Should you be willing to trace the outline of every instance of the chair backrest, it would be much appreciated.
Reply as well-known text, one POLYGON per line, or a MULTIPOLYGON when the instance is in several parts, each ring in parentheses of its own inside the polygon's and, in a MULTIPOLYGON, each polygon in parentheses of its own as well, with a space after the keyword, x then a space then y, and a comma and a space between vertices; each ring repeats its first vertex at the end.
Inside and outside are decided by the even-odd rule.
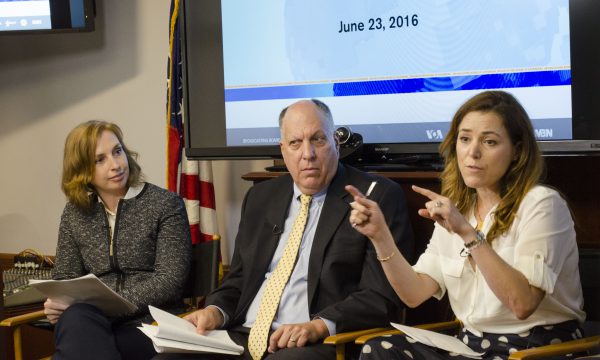
POLYGON ((216 236, 214 240, 194 245, 192 251, 192 262, 188 278, 187 283, 184 289, 184 298, 192 298, 204 296, 217 287, 219 278, 220 246, 220 237, 216 236))
POLYGON ((579 269, 584 299, 584 309, 587 315, 584 325, 584 331, 587 336, 600 334, 600 276, 599 272, 600 258, 600 249, 588 249, 584 248, 579 250, 579 269))

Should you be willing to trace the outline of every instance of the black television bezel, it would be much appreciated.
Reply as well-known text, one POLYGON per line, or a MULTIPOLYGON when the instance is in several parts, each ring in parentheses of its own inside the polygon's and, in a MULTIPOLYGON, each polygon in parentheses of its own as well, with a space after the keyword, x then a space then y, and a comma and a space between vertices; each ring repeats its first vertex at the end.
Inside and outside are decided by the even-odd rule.
POLYGON ((81 0, 83 4, 84 18, 85 22, 83 27, 72 27, 71 19, 70 5, 69 0, 50 0, 51 22, 52 29, 28 29, 22 30, 0 31, 0 36, 5 35, 38 34, 71 33, 91 32, 95 30, 95 19, 96 13, 95 0, 81 0))
MULTIPOLYGON (((197 125, 195 109, 201 109, 205 118, 218 117, 224 120, 225 114, 221 14, 220 0, 201 1, 183 0, 181 4, 180 25, 183 57, 185 137, 185 153, 188 158, 200 160, 255 159, 274 159, 281 158, 279 146, 275 145, 262 146, 198 147, 191 139, 193 130, 189 128, 197 125), (195 96, 193 110, 189 101, 190 72, 197 71, 186 67, 191 56, 195 57, 196 68, 204 72, 201 92, 202 96, 195 96), (186 29, 191 26, 201 26, 200 38, 189 39, 186 29), (190 11, 190 6, 203 6, 202 11, 195 12, 199 16, 192 21, 185 15, 190 11), (188 50, 187 41, 192 41, 197 48, 188 50), (201 54, 198 53, 198 46, 203 47, 201 54)), ((600 152, 600 88, 596 83, 600 78, 600 49, 595 45, 600 38, 600 23, 596 20, 600 12, 600 0, 569 0, 571 43, 571 60, 573 123, 573 140, 549 141, 537 141, 544 154, 582 154, 600 152)), ((362 151, 369 163, 382 161, 408 154, 438 154, 439 142, 421 142, 419 143, 395 143, 365 144, 362 151)), ((220 122, 202 122, 202 130, 215 134, 225 131, 219 128, 220 122)))

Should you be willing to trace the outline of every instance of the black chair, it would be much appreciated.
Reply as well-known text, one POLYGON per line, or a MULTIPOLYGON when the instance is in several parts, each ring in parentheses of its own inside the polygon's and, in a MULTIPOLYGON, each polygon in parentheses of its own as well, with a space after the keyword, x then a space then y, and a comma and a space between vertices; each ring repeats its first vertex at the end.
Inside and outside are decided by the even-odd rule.
POLYGON ((223 270, 220 266, 220 235, 213 235, 213 240, 194 245, 192 251, 192 261, 190 270, 190 274, 184 289, 183 297, 187 299, 191 299, 191 304, 196 308, 202 306, 198 302, 203 302, 203 298, 218 286, 220 274, 223 270))

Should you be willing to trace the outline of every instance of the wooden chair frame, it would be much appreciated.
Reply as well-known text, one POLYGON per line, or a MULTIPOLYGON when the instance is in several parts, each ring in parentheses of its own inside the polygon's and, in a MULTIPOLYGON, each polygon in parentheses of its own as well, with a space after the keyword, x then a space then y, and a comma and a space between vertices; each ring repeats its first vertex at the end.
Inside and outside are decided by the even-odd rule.
MULTIPOLYGON (((361 346, 367 341, 372 338, 390 334, 402 334, 402 331, 392 328, 374 328, 371 329, 342 333, 325 338, 323 342, 325 344, 331 345, 336 347, 336 360, 345 360, 346 344, 353 343, 361 346)), ((427 324, 416 325, 415 327, 422 329, 436 331, 444 331, 460 327, 460 322, 456 320, 455 321, 427 324)))
POLYGON ((37 311, 5 319, 0 322, 0 326, 9 328, 9 334, 12 336, 14 349, 14 356, 15 360, 23 360, 23 354, 22 347, 23 341, 21 333, 22 326, 29 324, 33 322, 41 320, 45 318, 44 310, 39 310, 37 311))

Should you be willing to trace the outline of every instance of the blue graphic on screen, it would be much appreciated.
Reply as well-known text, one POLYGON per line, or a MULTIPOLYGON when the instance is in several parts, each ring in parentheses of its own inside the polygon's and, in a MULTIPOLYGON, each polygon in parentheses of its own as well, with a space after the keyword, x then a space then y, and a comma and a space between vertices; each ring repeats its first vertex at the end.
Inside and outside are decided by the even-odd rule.
POLYGON ((232 89, 225 90, 226 101, 242 101, 272 99, 286 99, 316 97, 373 95, 444 91, 467 90, 504 89, 523 87, 571 85, 571 70, 558 70, 556 71, 508 73, 504 74, 492 74, 452 77, 419 78, 415 79, 395 80, 361 81, 342 83, 286 86, 232 89))

